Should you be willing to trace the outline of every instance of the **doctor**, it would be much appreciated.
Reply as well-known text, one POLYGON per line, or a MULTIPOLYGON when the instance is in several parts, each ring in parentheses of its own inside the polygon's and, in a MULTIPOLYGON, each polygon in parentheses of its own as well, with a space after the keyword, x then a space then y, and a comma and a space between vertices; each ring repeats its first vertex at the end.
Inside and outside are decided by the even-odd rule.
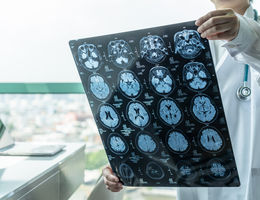
MULTIPOLYGON (((260 200, 260 100, 260 26, 257 12, 253 10, 249 0, 210 0, 216 5, 216 10, 209 13, 197 20, 198 32, 201 33, 201 37, 209 39, 214 62, 216 67, 216 71, 223 103, 232 143, 234 153, 240 178, 241 186, 233 188, 177 188, 178 200, 221 200, 225 199, 232 200, 260 200)), ((110 167, 103 168, 104 181, 108 189, 114 192, 118 192, 123 188, 122 184, 118 182, 118 178, 114 176, 110 167)))

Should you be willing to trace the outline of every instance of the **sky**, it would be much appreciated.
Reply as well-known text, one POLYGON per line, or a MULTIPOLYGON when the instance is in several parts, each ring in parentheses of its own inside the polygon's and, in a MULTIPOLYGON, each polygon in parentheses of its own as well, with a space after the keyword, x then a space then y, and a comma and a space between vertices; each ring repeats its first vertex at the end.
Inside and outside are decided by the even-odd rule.
MULTIPOLYGON (((208 0, 122 0, 46 0, 42 1, 28 0, 9 0, 0 2, 0 82, 24 82, 28 83, 35 82, 80 82, 74 61, 68 44, 69 40, 83 38, 146 28, 194 20, 214 9, 214 5, 208 0)), ((260 1, 256 0, 255 7, 260 11, 260 1)))

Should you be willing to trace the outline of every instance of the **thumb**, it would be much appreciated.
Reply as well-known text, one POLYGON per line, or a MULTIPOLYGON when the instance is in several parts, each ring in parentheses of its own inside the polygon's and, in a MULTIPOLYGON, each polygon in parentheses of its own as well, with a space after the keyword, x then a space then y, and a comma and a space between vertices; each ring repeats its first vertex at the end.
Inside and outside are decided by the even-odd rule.
POLYGON ((105 167, 102 171, 103 176, 107 179, 111 181, 114 181, 118 182, 119 180, 117 176, 115 176, 115 174, 113 172, 111 167, 107 166, 108 167, 105 167))

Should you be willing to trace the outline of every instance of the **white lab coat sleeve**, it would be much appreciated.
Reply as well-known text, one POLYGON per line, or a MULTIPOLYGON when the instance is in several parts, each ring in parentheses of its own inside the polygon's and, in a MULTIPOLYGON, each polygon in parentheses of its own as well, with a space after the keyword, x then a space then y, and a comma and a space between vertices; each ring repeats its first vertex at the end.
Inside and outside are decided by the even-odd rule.
POLYGON ((232 57, 239 62, 243 63, 248 64, 260 73, 260 24, 255 21, 254 20, 244 16, 237 14, 238 18, 239 18, 240 24, 239 32, 236 38, 231 41, 227 42, 223 45, 227 50, 232 57))

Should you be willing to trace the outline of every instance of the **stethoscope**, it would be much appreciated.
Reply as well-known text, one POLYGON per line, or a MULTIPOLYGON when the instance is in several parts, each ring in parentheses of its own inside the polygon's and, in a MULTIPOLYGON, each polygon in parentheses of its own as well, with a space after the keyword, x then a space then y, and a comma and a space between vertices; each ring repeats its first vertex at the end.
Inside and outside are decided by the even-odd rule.
MULTIPOLYGON (((237 92, 237 96, 239 100, 243 100, 245 101, 250 99, 251 94, 251 90, 247 83, 248 82, 248 78, 249 66, 248 64, 245 64, 244 69, 244 77, 243 84, 242 86, 238 88, 237 92)), ((258 19, 258 14, 256 10, 254 8, 254 20, 257 21, 258 19)))

